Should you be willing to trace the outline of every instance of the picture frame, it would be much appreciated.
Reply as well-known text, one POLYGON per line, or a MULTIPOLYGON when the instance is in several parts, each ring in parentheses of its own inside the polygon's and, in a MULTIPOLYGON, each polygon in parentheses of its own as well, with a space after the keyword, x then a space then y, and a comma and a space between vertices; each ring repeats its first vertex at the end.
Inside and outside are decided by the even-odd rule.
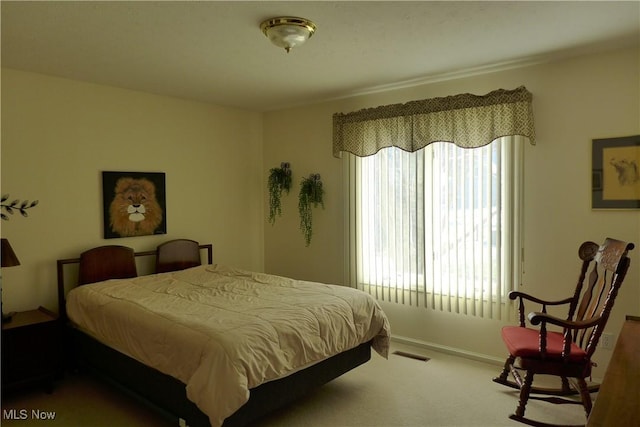
POLYGON ((166 182, 165 173, 159 172, 135 172, 105 171, 102 174, 103 198, 103 230, 105 239, 162 234, 166 234, 167 230, 166 205, 166 182))
POLYGON ((640 135, 592 140, 592 209, 640 209, 640 135))

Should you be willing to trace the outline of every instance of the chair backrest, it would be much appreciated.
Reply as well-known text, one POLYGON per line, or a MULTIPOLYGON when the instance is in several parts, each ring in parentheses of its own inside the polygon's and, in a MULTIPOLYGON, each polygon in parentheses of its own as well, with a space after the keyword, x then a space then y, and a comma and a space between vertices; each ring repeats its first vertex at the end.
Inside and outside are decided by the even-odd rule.
POLYGON ((630 264, 628 252, 634 248, 634 244, 608 238, 600 246, 592 242, 584 242, 579 249, 579 255, 583 262, 573 301, 570 307, 568 320, 577 321, 586 321, 599 317, 599 321, 592 327, 585 329, 571 331, 574 342, 586 351, 589 359, 593 354, 604 329, 619 290, 625 277, 630 264))
POLYGON ((128 247, 115 245, 108 245, 91 249, 84 252, 80 255, 78 285, 81 285, 111 279, 126 278, 137 277, 137 272, 134 253, 133 249, 128 247))
POLYGON ((181 270, 201 265, 200 247, 197 241, 186 239, 176 239, 164 243, 158 246, 156 250, 156 272, 158 273, 181 270))

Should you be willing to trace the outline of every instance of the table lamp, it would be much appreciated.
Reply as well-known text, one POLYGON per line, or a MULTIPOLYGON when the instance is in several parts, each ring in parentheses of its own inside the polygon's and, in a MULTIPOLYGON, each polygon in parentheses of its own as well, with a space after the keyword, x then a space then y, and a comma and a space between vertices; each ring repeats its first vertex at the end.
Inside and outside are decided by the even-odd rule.
MULTIPOLYGON (((0 254, 1 262, 1 268, 14 266, 21 265, 8 240, 2 237, 1 242, 1 250, 0 254)), ((11 321, 12 313, 5 314, 2 308, 2 323, 11 321)), ((1 298, 1 272, 0 275, 0 306, 2 305, 1 298)))

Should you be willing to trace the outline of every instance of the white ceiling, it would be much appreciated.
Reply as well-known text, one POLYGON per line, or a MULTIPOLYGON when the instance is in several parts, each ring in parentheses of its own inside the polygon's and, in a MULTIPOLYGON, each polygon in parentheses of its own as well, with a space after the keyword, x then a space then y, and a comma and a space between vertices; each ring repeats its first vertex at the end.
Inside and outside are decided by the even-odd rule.
POLYGON ((57 1, 23 2, 1 1, 2 66, 257 111, 266 111, 454 76, 613 48, 640 45, 640 1, 457 2, 397 1, 318 1, 281 2, 277 1, 213 1, 71 2, 57 1), (313 20, 319 29, 306 44, 287 53, 271 44, 258 27, 264 19, 282 15, 299 16, 313 20))

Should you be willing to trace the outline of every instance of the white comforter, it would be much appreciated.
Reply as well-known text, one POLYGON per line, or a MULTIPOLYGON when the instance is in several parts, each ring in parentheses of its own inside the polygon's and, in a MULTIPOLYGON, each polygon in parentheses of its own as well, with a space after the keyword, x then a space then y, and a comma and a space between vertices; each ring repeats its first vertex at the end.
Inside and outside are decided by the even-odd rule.
POLYGON ((114 280, 81 286, 72 290, 67 297, 67 312, 72 322, 101 341, 140 361, 186 383, 187 395, 210 419, 212 426, 218 426, 249 399, 249 389, 268 381, 280 378, 372 339, 374 348, 382 357, 387 357, 389 345, 389 322, 376 301, 361 291, 347 287, 302 281, 215 265, 206 265, 186 270, 129 279, 114 280))

